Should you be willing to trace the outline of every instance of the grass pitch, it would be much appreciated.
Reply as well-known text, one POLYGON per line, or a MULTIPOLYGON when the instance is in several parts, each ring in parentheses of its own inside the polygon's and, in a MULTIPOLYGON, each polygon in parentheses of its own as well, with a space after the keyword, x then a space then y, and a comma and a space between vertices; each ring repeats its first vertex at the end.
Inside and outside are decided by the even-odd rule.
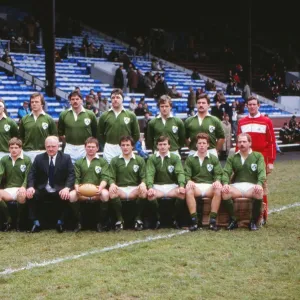
MULTIPOLYGON (((168 228, 157 231, 148 230, 141 232, 127 231, 117 234, 112 232, 100 233, 86 231, 76 234, 72 233, 58 234, 54 231, 46 231, 39 234, 13 233, 0 233, 0 273, 10 268, 18 269, 34 262, 53 261, 53 264, 42 267, 34 267, 8 275, 0 275, 0 299, 152 299, 299 299, 300 293, 300 207, 294 207, 283 211, 271 214, 267 226, 255 233, 242 228, 232 232, 223 231, 213 232, 205 230, 192 233, 186 233, 158 240, 139 243, 122 248, 90 255, 90 251, 125 244, 132 241, 145 239, 150 236, 166 235, 179 232, 168 228), (62 262, 55 262, 55 258, 71 258, 62 262), (88 255, 74 259, 83 252, 88 255)), ((300 161, 276 162, 276 168, 269 178, 270 195, 269 200, 270 209, 279 208, 286 205, 300 202, 298 173, 300 169, 300 161)))

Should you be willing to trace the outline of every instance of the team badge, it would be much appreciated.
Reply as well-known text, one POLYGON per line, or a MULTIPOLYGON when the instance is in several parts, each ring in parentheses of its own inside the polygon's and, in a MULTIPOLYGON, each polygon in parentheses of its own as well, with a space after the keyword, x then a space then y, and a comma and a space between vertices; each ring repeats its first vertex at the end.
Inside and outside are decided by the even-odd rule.
POLYGON ((20 168, 21 172, 25 172, 26 168, 26 165, 20 165, 20 168))
POLYGON ((215 126, 210 125, 209 128, 209 132, 212 133, 215 131, 215 126))
POLYGON ((207 169, 210 173, 213 169, 213 165, 211 164, 207 164, 207 169))
POLYGON ((43 122, 42 125, 42 127, 45 131, 48 127, 48 123, 43 122))
POLYGON ((139 170, 139 166, 137 165, 133 165, 133 171, 136 172, 139 170))
POLYGON ((168 169, 169 173, 172 173, 174 170, 174 166, 170 165, 169 167, 168 165, 168 169))
POLYGON ((252 171, 256 171, 257 169, 257 164, 251 164, 251 167, 252 171))
POLYGON ((102 168, 99 166, 95 166, 95 171, 97 174, 101 173, 102 168))
POLYGON ((85 117, 84 122, 87 126, 91 123, 91 120, 88 118, 86 118, 85 117))
POLYGON ((9 131, 11 126, 7 124, 4 125, 4 129, 7 133, 9 131))
POLYGON ((172 129, 173 133, 177 133, 178 129, 178 127, 176 126, 172 126, 172 129))
POLYGON ((130 118, 126 117, 124 117, 124 122, 126 125, 129 124, 130 120, 130 118))

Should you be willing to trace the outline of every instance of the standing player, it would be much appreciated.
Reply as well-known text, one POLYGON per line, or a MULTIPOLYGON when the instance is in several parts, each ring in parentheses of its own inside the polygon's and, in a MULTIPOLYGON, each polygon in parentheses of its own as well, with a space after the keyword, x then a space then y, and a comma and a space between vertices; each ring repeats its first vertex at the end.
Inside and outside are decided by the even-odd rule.
POLYGON ((5 107, 4 102, 0 100, 0 158, 4 156, 9 154, 9 148, 8 143, 11 138, 19 136, 19 132, 18 127, 15 121, 7 116, 5 113, 5 107))
POLYGON ((220 120, 217 118, 209 114, 208 110, 210 105, 210 97, 206 94, 200 94, 197 100, 197 107, 198 113, 194 116, 189 117, 185 120, 186 142, 190 149, 190 154, 188 155, 192 155, 197 151, 196 144, 196 137, 198 133, 207 133, 209 136, 209 147, 208 152, 218 157, 218 152, 222 150, 222 147, 225 139, 224 131, 220 120))
POLYGON ((166 136, 170 138, 170 152, 179 155, 180 148, 184 146, 185 138, 185 130, 183 121, 179 118, 172 116, 171 112, 172 106, 172 101, 170 97, 166 95, 164 95, 159 98, 158 105, 160 110, 160 114, 149 122, 147 128, 147 139, 146 144, 148 149, 152 149, 153 153, 156 147, 156 143, 157 139, 161 136, 166 136))
POLYGON ((7 178, 3 189, 0 190, 0 207, 4 215, 5 219, 4 227, 3 231, 9 231, 11 228, 11 217, 5 202, 18 201, 17 217, 16 226, 16 230, 19 231, 19 223, 21 215, 26 199, 26 195, 27 177, 30 170, 31 164, 30 158, 23 154, 22 149, 22 141, 16 138, 13 138, 8 142, 10 154, 3 157, 0 162, 0 182, 3 177, 7 178))
POLYGON ((28 115, 24 116, 21 120, 19 128, 20 133, 20 137, 23 142, 23 147, 24 153, 30 157, 33 162, 35 156, 41 152, 41 150, 45 150, 45 140, 48 136, 53 135, 57 135, 57 128, 55 122, 52 117, 44 112, 43 107, 45 106, 45 102, 43 94, 39 93, 33 93, 30 98, 30 105, 32 112, 28 115))
POLYGON ((121 149, 119 145, 119 141, 121 136, 131 136, 135 143, 139 140, 140 134, 139 125, 135 114, 123 108, 123 91, 120 89, 114 89, 111 93, 111 102, 112 108, 108 111, 103 113, 100 118, 98 124, 98 135, 100 144, 104 149, 103 157, 110 163, 111 159, 116 156, 120 155, 122 153, 121 149))
MULTIPOLYGON (((252 140, 252 150, 259 152, 264 156, 264 160, 266 165, 266 173, 269 174, 271 173, 274 167, 274 162, 276 158, 276 141, 272 120, 260 114, 259 109, 260 104, 258 99, 254 96, 250 96, 247 100, 247 104, 249 115, 239 120, 237 134, 238 135, 241 133, 247 133, 251 136, 252 140)), ((268 211, 267 190, 267 182, 264 182, 263 189, 264 187, 264 197, 263 195, 264 209, 262 223, 263 225, 267 220, 268 211)))
POLYGON ((84 108, 82 104, 83 99, 81 94, 77 91, 72 91, 69 96, 71 106, 72 107, 62 112, 61 112, 58 123, 58 135, 62 141, 67 142, 63 153, 70 154, 73 164, 77 159, 85 156, 85 146, 84 144, 87 138, 92 137, 97 138, 97 122, 95 114, 91 111, 84 108))

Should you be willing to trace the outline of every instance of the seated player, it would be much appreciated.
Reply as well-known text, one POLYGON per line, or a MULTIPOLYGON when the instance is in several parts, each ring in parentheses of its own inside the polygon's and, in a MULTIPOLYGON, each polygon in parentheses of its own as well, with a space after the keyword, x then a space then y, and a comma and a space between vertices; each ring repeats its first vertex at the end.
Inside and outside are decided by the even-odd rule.
POLYGON ((156 141, 157 149, 157 153, 151 155, 147 162, 147 177, 148 199, 154 207, 156 215, 156 223, 155 227, 157 230, 160 226, 159 203, 156 199, 167 198, 175 198, 175 211, 172 216, 173 220, 173 228, 180 228, 179 221, 179 217, 183 210, 185 197, 185 179, 183 167, 180 159, 177 154, 170 153, 170 138, 165 136, 160 136, 156 141))
MULTIPOLYGON (((191 216, 192 222, 191 231, 196 231, 198 227, 197 208, 202 197, 212 198, 209 225, 209 229, 217 231, 217 227, 216 220, 221 201, 221 194, 222 186, 221 182, 222 174, 222 168, 218 158, 214 155, 208 153, 209 141, 209 136, 205 133, 199 133, 196 138, 196 142, 197 152, 193 155, 188 157, 185 162, 185 175, 187 183, 186 186, 186 199, 188 208, 191 216), (197 201, 196 203, 195 197, 197 201)), ((200 220, 200 226, 202 226, 202 220, 200 220)), ((202 206, 201 208, 201 217, 202 215, 202 206)))
POLYGON ((79 232, 82 227, 81 222, 80 205, 79 201, 94 200, 99 203, 99 209, 98 222, 96 228, 98 232, 106 231, 109 229, 108 224, 108 207, 109 193, 106 188, 110 176, 108 163, 102 158, 97 155, 97 153, 99 146, 98 140, 90 136, 85 142, 85 148, 86 156, 76 160, 74 165, 75 173, 75 181, 74 190, 70 192, 70 201, 72 204, 77 223, 74 231, 79 232), (91 183, 99 187, 96 195, 90 198, 84 196, 79 193, 79 184, 91 183))
POLYGON ((132 137, 128 136, 122 136, 119 143, 121 148, 122 154, 113 158, 110 163, 110 170, 111 176, 109 184, 110 184, 109 192, 112 206, 115 212, 117 221, 115 225, 115 230, 118 231, 122 230, 124 226, 124 220, 122 214, 122 204, 121 200, 126 201, 136 201, 137 207, 137 213, 135 217, 135 230, 142 230, 144 226, 142 219, 142 215, 147 195, 147 190, 145 182, 146 177, 145 162, 143 158, 133 153, 134 145, 134 141, 132 137))
POLYGON ((27 156, 23 154, 22 147, 22 140, 15 138, 13 138, 8 141, 10 155, 3 156, 0 162, 0 182, 4 176, 6 181, 3 189, 0 190, 0 209, 2 210, 5 220, 4 224, 3 231, 9 231, 11 228, 12 219, 9 212, 6 202, 13 201, 18 201, 17 215, 16 226, 16 231, 20 231, 19 225, 20 221, 21 213, 24 207, 26 200, 26 194, 27 178, 31 165, 31 159, 27 156))
POLYGON ((264 158, 261 153, 252 151, 251 146, 252 140, 250 135, 246 133, 240 133, 237 139, 238 152, 227 159, 223 172, 222 181, 223 185, 222 192, 222 198, 230 217, 230 221, 227 229, 232 230, 238 227, 238 223, 234 211, 233 201, 232 199, 244 197, 253 199, 252 214, 249 226, 249 229, 253 231, 258 229, 257 224, 259 220, 262 205, 263 191, 263 184, 266 179, 266 170, 264 160, 264 158), (234 174, 232 181, 231 179, 233 174, 234 174))

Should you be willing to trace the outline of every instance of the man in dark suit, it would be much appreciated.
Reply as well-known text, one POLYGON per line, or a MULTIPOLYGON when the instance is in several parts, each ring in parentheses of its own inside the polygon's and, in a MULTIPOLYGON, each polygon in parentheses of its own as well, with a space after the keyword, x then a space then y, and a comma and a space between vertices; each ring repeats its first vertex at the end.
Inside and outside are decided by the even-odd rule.
POLYGON ((26 195, 28 199, 28 203, 30 212, 30 217, 33 222, 33 226, 31 230, 32 233, 40 231, 39 215, 38 210, 38 206, 42 204, 45 199, 51 200, 56 204, 57 222, 56 228, 59 233, 64 232, 64 210, 69 202, 70 194, 70 190, 73 189, 75 181, 75 174, 72 162, 70 156, 59 151, 58 152, 59 144, 59 139, 55 136, 48 136, 45 141, 46 152, 36 156, 28 176, 28 181, 26 195))

